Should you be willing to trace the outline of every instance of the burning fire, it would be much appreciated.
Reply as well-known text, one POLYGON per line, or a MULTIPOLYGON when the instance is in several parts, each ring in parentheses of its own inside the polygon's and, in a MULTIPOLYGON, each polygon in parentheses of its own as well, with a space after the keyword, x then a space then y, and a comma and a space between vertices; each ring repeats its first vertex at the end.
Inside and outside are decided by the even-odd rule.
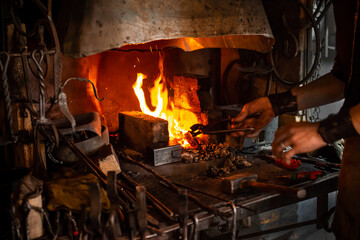
POLYGON ((151 105, 156 108, 154 111, 150 110, 146 102, 144 92, 142 88, 143 82, 147 77, 147 76, 141 73, 137 73, 137 79, 134 85, 132 86, 140 104, 141 111, 146 114, 156 117, 161 118, 168 121, 169 133, 170 139, 180 144, 185 148, 190 147, 190 145, 185 138, 185 133, 189 131, 191 126, 202 121, 195 113, 191 111, 191 104, 189 103, 189 99, 182 97, 181 102, 181 106, 175 106, 174 101, 169 99, 165 76, 163 74, 163 62, 162 57, 159 62, 159 66, 160 72, 158 76, 154 82, 154 86, 149 89, 150 95, 151 105))

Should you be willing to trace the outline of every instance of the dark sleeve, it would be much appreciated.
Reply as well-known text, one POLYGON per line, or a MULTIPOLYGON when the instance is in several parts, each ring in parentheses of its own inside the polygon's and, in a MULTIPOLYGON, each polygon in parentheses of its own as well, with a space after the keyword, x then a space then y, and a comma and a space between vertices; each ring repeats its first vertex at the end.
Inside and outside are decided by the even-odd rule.
POLYGON ((334 0, 333 4, 334 8, 334 13, 336 28, 336 53, 335 62, 331 71, 334 76, 342 81, 347 82, 350 76, 352 51, 354 28, 355 1, 349 0, 344 0, 340 1, 338 0, 334 0))

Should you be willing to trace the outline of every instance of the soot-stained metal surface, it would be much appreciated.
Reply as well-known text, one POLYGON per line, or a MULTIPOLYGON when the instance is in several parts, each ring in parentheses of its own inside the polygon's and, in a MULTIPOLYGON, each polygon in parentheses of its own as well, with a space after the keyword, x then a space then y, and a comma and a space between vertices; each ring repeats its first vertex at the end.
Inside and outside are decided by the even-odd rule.
MULTIPOLYGON (((222 178, 211 178, 206 176, 205 172, 207 167, 213 163, 199 163, 189 164, 175 163, 157 167, 153 167, 154 170, 170 179, 174 184, 179 184, 179 188, 188 187, 193 188, 217 197, 216 198, 188 189, 189 193, 193 194, 206 203, 210 205, 217 206, 227 205, 227 201, 233 201, 241 205, 250 207, 259 213, 304 200, 288 196, 282 195, 250 189, 245 189, 235 194, 225 194, 222 188, 222 178)), ((294 173, 294 172, 266 162, 257 158, 249 158, 248 160, 254 165, 250 168, 246 168, 234 171, 231 175, 242 173, 250 173, 258 175, 258 181, 286 186, 296 186, 307 189, 307 195, 305 199, 315 197, 321 194, 336 190, 337 182, 337 173, 332 173, 328 172, 328 175, 317 180, 310 181, 306 180, 288 180, 277 177, 294 173)), ((155 178, 147 173, 142 171, 138 166, 124 164, 123 170, 139 171, 140 175, 134 179, 142 184, 154 195, 176 213, 178 208, 177 198, 177 194, 163 185, 155 178)), ((298 170, 304 172, 318 170, 311 165, 304 163, 298 170)), ((189 212, 199 212, 199 207, 190 200, 189 205, 189 212)), ((253 215, 253 212, 247 212, 247 214, 253 215)))
POLYGON ((76 57, 83 57, 114 48, 137 49, 176 47, 189 51, 205 48, 241 48, 265 52, 270 52, 275 41, 270 28, 261 0, 226 0, 222 1, 202 0, 198 1, 180 0, 141 0, 131 1, 125 0, 121 1, 115 0, 100 1, 96 0, 84 0, 73 2, 67 0, 62 2, 58 22, 59 35, 62 40, 64 54, 76 57))

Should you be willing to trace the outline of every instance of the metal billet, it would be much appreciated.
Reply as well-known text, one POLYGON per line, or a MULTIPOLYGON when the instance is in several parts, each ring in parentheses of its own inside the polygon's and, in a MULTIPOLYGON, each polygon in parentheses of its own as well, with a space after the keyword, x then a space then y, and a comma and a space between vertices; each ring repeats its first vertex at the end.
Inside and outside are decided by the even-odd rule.
POLYGON ((149 151, 150 153, 149 152, 151 159, 151 165, 156 166, 177 162, 181 161, 181 154, 182 152, 181 145, 173 145, 171 146, 164 147, 158 148, 154 148, 149 151))

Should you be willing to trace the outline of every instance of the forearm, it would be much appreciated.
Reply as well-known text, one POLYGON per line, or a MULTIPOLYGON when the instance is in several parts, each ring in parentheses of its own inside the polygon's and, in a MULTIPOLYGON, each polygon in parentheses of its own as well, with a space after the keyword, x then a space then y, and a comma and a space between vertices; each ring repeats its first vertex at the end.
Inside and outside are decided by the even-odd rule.
POLYGON ((340 100, 344 98, 344 90, 345 84, 340 80, 335 77, 332 73, 329 73, 308 84, 301 87, 294 87, 291 91, 292 95, 296 96, 297 100, 298 110, 302 110, 331 103, 340 100))
POLYGON ((349 112, 352 122, 353 125, 357 133, 360 134, 360 104, 358 104, 356 105, 352 107, 351 107, 349 112))

